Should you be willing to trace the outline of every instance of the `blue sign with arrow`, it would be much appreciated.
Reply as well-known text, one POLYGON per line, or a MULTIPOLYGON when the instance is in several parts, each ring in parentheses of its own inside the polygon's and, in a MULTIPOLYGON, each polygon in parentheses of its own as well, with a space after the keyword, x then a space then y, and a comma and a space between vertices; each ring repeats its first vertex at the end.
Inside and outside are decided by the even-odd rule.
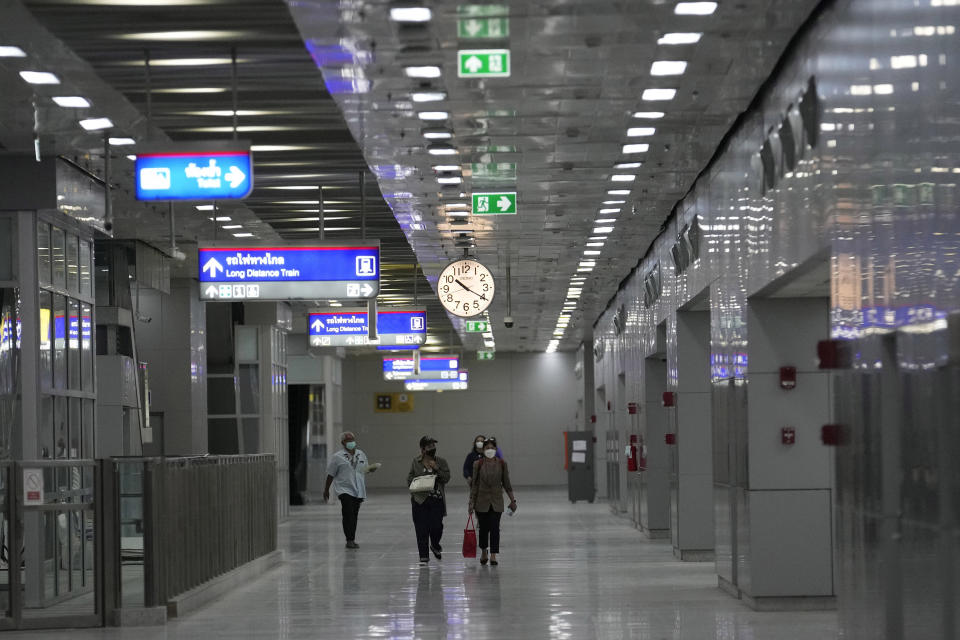
POLYGON ((426 342, 426 309, 399 309, 377 310, 377 329, 378 339, 371 341, 368 337, 369 327, 367 310, 324 309, 310 312, 308 317, 309 341, 311 346, 360 346, 369 344, 390 345, 420 345, 426 342))
POLYGON ((454 379, 459 375, 459 357, 451 355, 434 355, 430 356, 421 356, 420 361, 420 374, 414 375, 415 362, 413 358, 399 356, 383 357, 383 375, 385 380, 401 380, 413 378, 454 379))
POLYGON ((281 300, 354 298, 367 299, 376 297, 379 291, 379 245, 364 246, 298 246, 276 247, 203 247, 198 249, 198 260, 201 300, 244 299, 281 300))
POLYGON ((138 200, 157 201, 242 199, 249 195, 253 187, 253 165, 249 144, 234 142, 227 144, 221 141, 206 143, 196 143, 146 150, 137 154, 135 162, 136 196, 138 200))

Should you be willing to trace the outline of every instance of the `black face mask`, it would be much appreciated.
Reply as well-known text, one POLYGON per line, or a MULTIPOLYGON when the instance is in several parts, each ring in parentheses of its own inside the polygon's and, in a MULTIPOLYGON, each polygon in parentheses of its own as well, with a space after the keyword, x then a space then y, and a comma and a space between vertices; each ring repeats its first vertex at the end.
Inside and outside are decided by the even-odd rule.
POLYGON ((436 447, 430 447, 425 449, 425 452, 427 455, 434 456, 436 452, 436 447))

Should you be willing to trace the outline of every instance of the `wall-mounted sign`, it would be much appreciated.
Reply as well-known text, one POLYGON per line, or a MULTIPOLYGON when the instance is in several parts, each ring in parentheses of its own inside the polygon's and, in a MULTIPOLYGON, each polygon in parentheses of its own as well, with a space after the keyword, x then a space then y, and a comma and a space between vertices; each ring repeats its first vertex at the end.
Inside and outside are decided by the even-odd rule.
POLYGON ((468 320, 464 322, 465 331, 468 333, 480 333, 485 332, 489 330, 489 323, 485 321, 468 320))
POLYGON ((420 357, 420 373, 414 375, 415 363, 413 358, 401 356, 387 356, 383 358, 383 376, 385 380, 403 380, 413 378, 452 379, 457 377, 459 366, 459 357, 454 355, 431 355, 420 357))
POLYGON ((358 299, 375 298, 379 290, 379 245, 365 246, 298 246, 276 247, 201 247, 198 251, 200 294, 201 300, 226 300, 247 299, 270 300, 335 299, 349 298, 358 299))
POLYGON ((467 371, 458 371, 456 377, 449 379, 408 379, 404 381, 404 389, 407 391, 434 391, 457 390, 468 390, 468 376, 467 371))
POLYGON ((412 412, 414 408, 413 396, 406 393, 376 393, 374 400, 374 410, 378 413, 399 413, 412 412))
POLYGON ((380 309, 377 313, 377 339, 372 341, 368 337, 369 323, 367 310, 334 308, 311 311, 308 316, 308 325, 309 345, 315 347, 360 346, 372 344, 377 345, 420 345, 426 342, 426 309, 380 309))
POLYGON ((44 492, 45 494, 43 469, 37 468, 23 468, 23 506, 38 506, 44 504, 44 492))
POLYGON ((464 78, 507 77, 511 76, 511 68, 510 51, 506 49, 486 49, 482 50, 464 50, 458 51, 458 77, 464 78))
POLYGON ((249 143, 215 141, 205 143, 201 142, 153 147, 137 153, 135 165, 136 199, 153 201, 242 199, 249 195, 253 187, 253 164, 249 143))
POLYGON ((517 214, 517 192, 476 193, 475 191, 472 195, 472 215, 513 215, 517 214))

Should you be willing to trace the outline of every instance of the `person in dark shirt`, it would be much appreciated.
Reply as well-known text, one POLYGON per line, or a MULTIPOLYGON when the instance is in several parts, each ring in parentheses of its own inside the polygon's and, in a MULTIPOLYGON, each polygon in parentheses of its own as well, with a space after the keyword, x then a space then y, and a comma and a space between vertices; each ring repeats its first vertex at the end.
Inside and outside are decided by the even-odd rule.
POLYGON ((469 486, 471 483, 474 463, 483 456, 482 449, 486 439, 484 435, 477 435, 474 440, 474 444, 471 450, 466 457, 463 466, 463 475, 469 486))

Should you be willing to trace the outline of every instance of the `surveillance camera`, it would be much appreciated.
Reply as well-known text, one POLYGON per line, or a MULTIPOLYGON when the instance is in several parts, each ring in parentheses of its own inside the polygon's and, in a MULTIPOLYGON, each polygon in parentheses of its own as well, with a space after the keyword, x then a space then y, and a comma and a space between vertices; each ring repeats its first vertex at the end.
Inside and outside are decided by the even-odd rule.
POLYGON ((504 319, 504 326, 507 328, 512 328, 514 324, 514 319, 510 316, 506 316, 504 319))

